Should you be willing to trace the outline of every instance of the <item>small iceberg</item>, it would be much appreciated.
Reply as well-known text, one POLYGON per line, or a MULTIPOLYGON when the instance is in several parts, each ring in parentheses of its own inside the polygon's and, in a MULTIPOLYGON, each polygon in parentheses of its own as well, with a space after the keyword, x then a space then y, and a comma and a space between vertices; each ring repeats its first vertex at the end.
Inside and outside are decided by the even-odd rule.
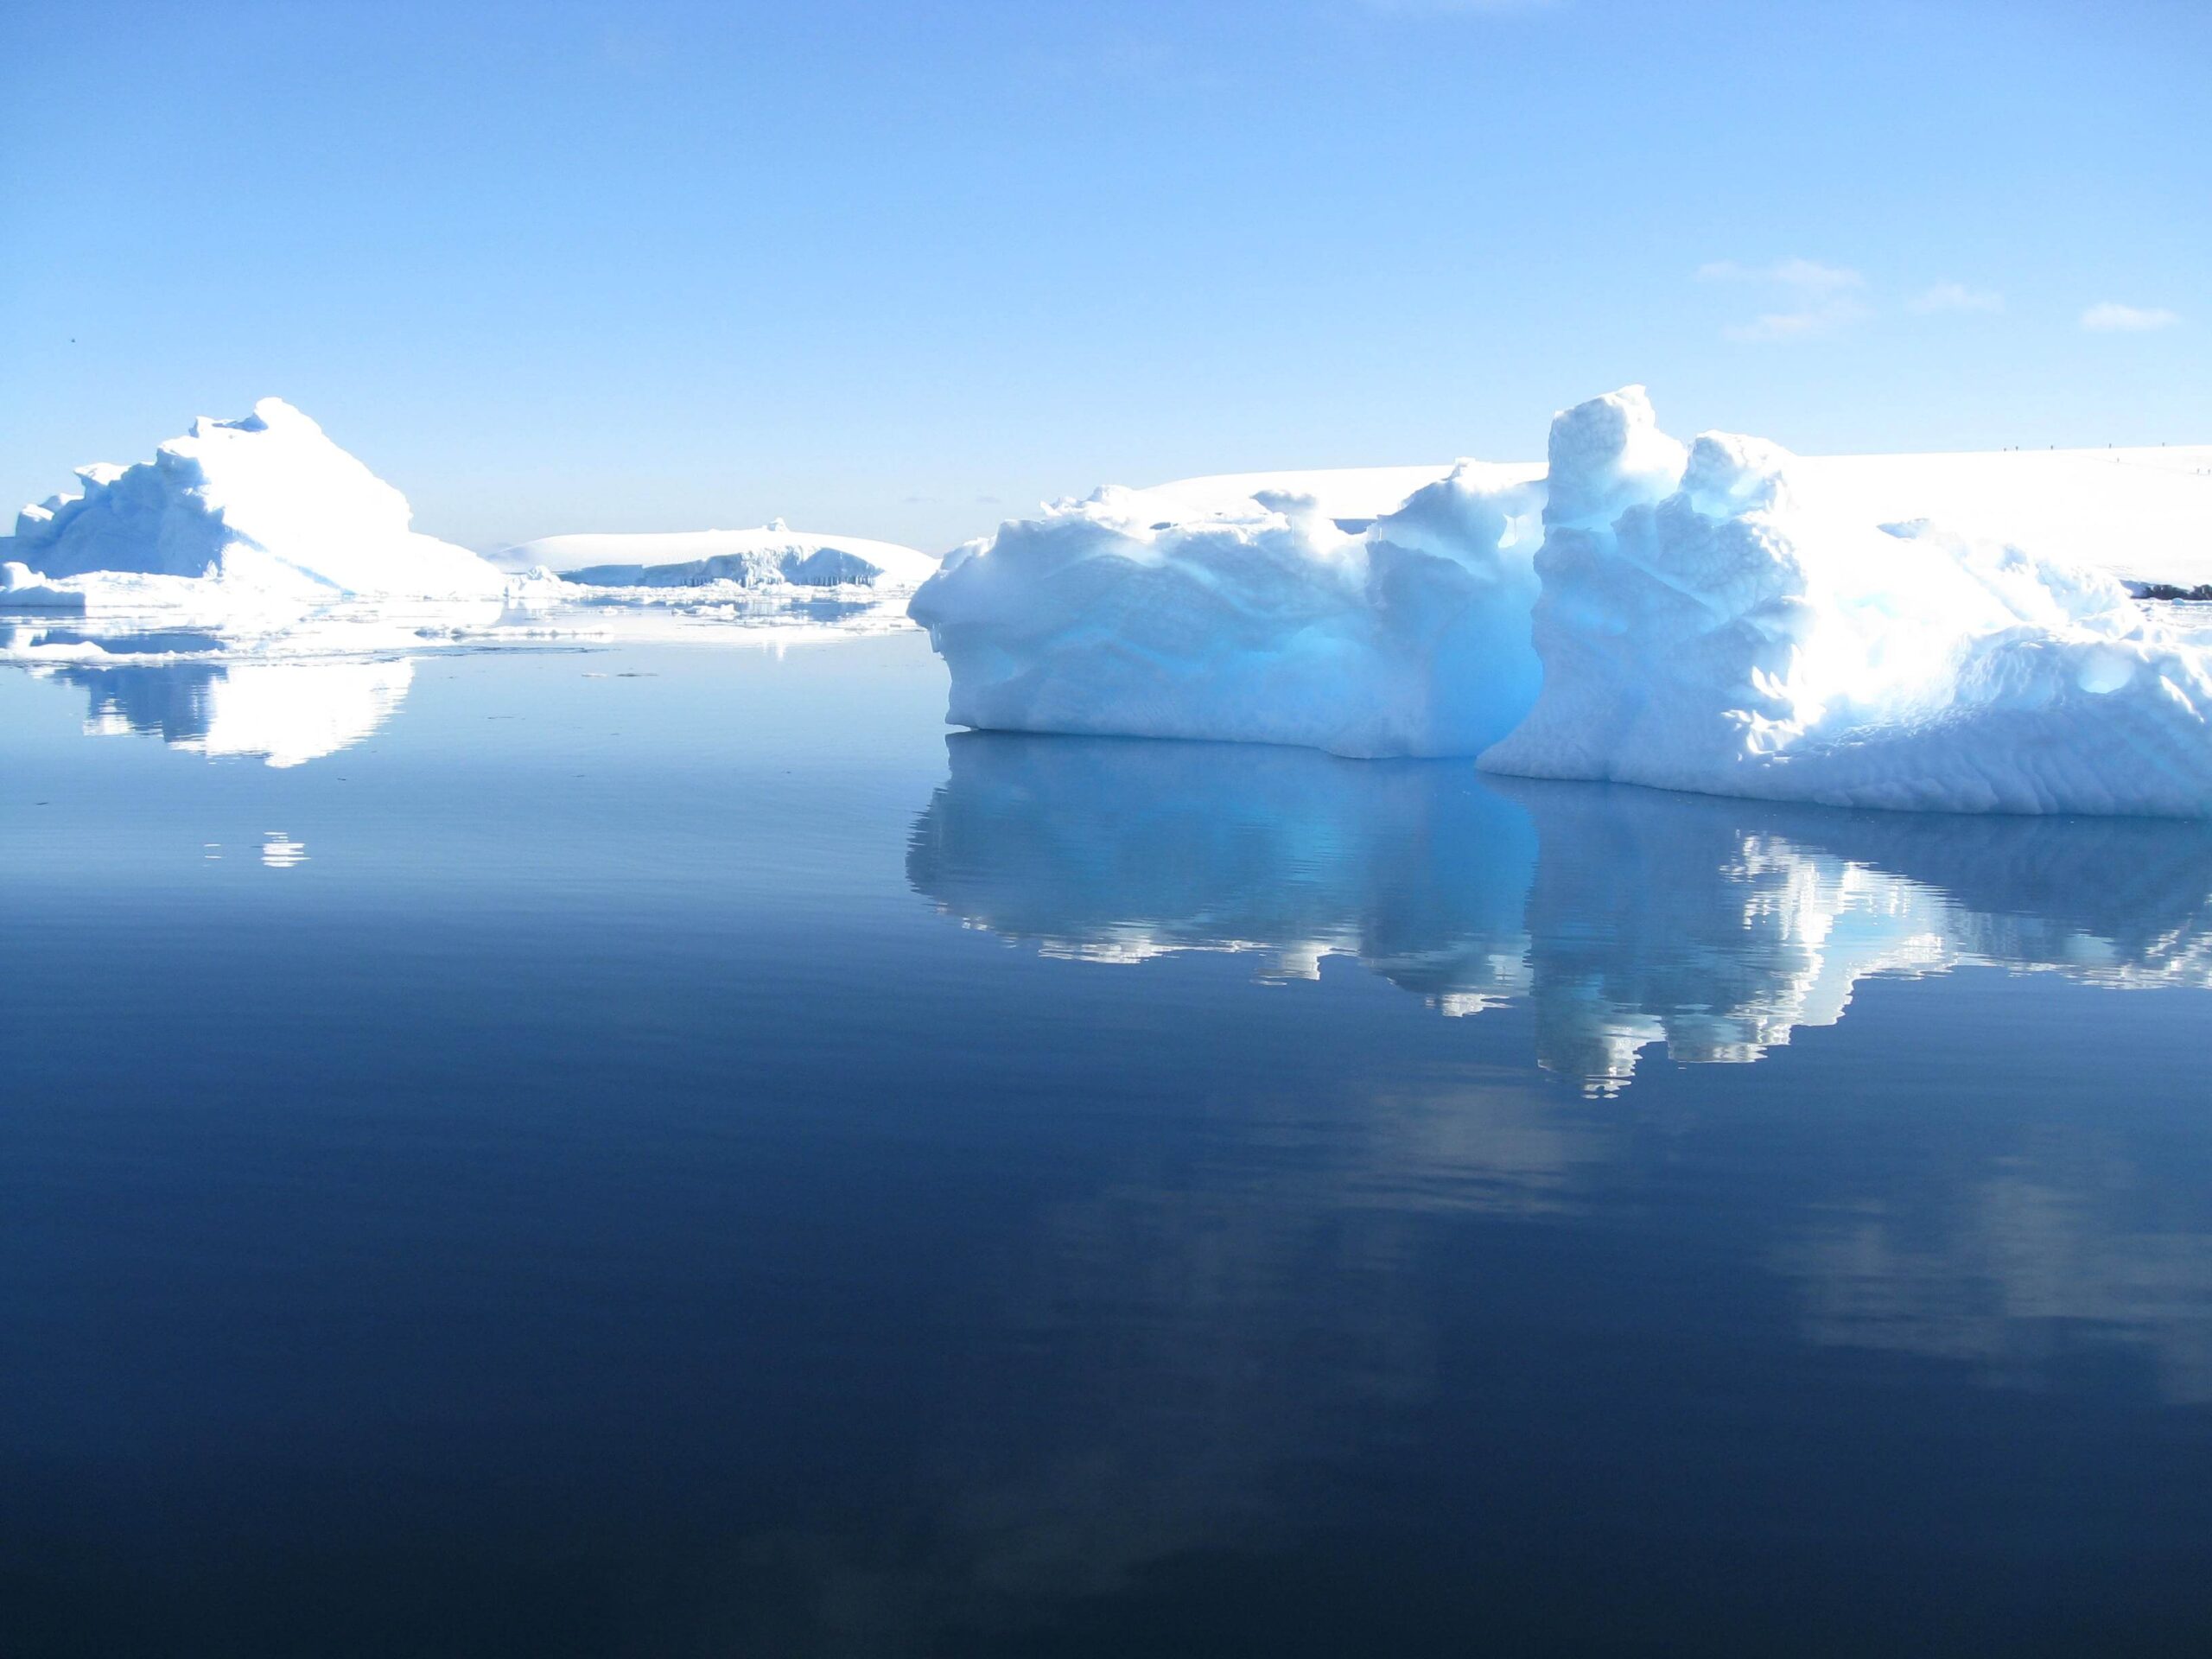
POLYGON ((779 519, 753 530, 660 533, 563 535, 518 544, 495 556, 497 563, 513 570, 543 569, 571 584, 596 588, 694 588, 727 583, 749 588, 861 587, 887 590, 914 588, 937 571, 938 562, 913 549, 870 539, 792 531, 779 519))

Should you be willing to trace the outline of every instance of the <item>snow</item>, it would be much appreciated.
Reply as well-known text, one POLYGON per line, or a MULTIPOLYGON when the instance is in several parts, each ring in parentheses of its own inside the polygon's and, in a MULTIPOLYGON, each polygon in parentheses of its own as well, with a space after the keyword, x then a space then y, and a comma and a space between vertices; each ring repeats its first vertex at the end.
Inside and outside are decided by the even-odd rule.
POLYGON ((264 398, 241 421, 196 420, 189 434, 159 445, 153 461, 124 467, 102 463, 77 469, 83 491, 22 510, 13 537, 0 538, 0 556, 60 580, 103 572, 211 580, 243 596, 285 595, 322 598, 370 595, 474 599, 501 593, 506 576, 467 550, 413 532, 404 496, 327 438, 314 421, 279 398, 264 398))
POLYGON ((1923 810, 2212 816, 2212 658, 2130 599, 2117 574, 2189 575, 2190 549, 2212 549, 2212 474, 2191 450, 1803 460, 1757 439, 1713 433, 1685 446, 1662 431, 1642 388, 1628 388, 1556 416, 1546 464, 1236 475, 1133 491, 1107 488, 956 551, 911 604, 950 671, 952 722, 983 729, 1238 740, 1306 746, 1354 756, 1481 755, 1486 768, 1535 776, 1617 780, 1702 792, 1923 810))
POLYGON ((543 568, 575 584, 622 588, 696 588, 725 582, 748 588, 786 584, 808 587, 859 586, 887 589, 914 588, 937 570, 938 562, 911 548, 864 538, 795 531, 779 521, 755 530, 664 533, 563 535, 520 543, 493 557, 510 569, 543 568))

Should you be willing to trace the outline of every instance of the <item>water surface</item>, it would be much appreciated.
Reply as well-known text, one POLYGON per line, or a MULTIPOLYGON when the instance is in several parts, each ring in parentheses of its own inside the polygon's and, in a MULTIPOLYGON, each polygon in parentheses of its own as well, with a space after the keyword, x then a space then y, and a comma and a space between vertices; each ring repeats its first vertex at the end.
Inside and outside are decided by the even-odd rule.
POLYGON ((2202 1071, 2212 1021, 2212 837, 2185 824, 1908 817, 1487 780, 1460 763, 1373 764, 1246 747, 945 735, 940 677, 916 634, 783 650, 688 646, 232 664, 170 640, 120 664, 0 673, 0 1654, 2198 1654, 2212 1636, 2212 1140, 2202 1071))

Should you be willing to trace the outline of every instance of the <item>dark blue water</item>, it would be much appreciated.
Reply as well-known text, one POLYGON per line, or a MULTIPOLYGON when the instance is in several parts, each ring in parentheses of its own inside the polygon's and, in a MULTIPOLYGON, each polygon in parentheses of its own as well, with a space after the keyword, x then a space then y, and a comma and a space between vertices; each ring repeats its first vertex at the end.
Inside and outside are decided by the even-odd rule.
POLYGON ((439 658, 258 683, 220 664, 0 678, 0 1655, 2202 1654, 2212 1647, 2212 838, 2184 825, 1949 820, 1823 812, 1578 786, 1498 788, 1459 764, 1363 765, 1295 751, 944 735, 938 671, 915 635, 802 651, 665 649, 439 658))

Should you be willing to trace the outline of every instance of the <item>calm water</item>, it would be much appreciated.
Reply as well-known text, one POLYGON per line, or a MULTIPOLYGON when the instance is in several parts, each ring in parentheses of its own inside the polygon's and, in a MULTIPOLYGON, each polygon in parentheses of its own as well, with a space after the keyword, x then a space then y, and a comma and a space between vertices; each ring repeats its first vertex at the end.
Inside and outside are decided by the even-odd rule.
POLYGON ((944 735, 940 675, 918 635, 801 650, 626 649, 226 670, 219 664, 0 675, 0 1655, 2202 1654, 2212 1643, 2212 838, 2181 825, 1887 818, 1573 786, 1497 788, 1460 764, 1361 765, 1294 751, 944 735))

